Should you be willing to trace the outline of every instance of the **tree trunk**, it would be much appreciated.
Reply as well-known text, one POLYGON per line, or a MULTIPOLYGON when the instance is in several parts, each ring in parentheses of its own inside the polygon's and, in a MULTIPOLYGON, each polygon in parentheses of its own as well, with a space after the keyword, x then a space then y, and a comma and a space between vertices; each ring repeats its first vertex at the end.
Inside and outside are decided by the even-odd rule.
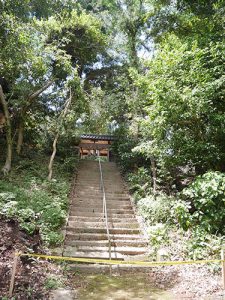
POLYGON ((133 65, 136 69, 137 71, 139 68, 139 61, 136 48, 136 39, 137 38, 133 37, 131 39, 130 51, 131 53, 131 57, 132 67, 133 65))
POLYGON ((21 121, 19 125, 18 132, 17 146, 16 151, 17 149, 17 154, 20 155, 21 153, 22 145, 23 145, 24 129, 24 125, 22 121, 21 121))
POLYGON ((6 101, 5 96, 3 92, 2 86, 0 84, 0 101, 2 105, 3 108, 6 121, 6 134, 7 148, 5 165, 3 166, 2 171, 5 175, 11 170, 12 158, 12 133, 10 116, 8 108, 8 105, 6 101))
POLYGON ((51 156, 50 159, 48 167, 49 174, 48 175, 48 180, 51 180, 52 179, 53 169, 53 164, 57 149, 57 142, 59 137, 59 133, 57 133, 53 142, 53 151, 51 156))
POLYGON ((152 157, 150 158, 151 162, 151 169, 152 173, 153 187, 153 192, 154 196, 156 194, 157 186, 157 179, 156 164, 155 159, 152 157))
POLYGON ((68 100, 66 102, 65 107, 62 112, 60 116, 59 117, 59 127, 56 134, 55 138, 53 142, 53 151, 51 156, 50 159, 48 167, 49 174, 48 175, 48 180, 50 180, 52 179, 53 169, 53 164, 57 149, 57 143, 60 133, 61 126, 63 125, 64 119, 65 118, 72 100, 71 88, 70 91, 70 96, 68 100))

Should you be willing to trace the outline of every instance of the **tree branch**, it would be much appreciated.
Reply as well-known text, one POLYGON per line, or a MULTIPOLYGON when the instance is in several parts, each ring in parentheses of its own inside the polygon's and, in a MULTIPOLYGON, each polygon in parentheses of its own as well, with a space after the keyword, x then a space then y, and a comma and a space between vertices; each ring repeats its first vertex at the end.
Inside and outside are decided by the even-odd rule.
POLYGON ((36 91, 29 95, 28 100, 31 101, 35 98, 37 97, 50 86, 51 86, 54 81, 55 80, 49 80, 45 85, 36 91))

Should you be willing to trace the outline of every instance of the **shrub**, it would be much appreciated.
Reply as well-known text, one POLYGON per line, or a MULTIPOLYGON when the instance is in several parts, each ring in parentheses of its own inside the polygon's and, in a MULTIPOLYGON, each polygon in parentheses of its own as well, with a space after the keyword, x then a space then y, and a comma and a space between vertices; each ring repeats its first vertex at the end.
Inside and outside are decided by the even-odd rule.
POLYGON ((176 200, 172 205, 171 210, 171 216, 173 217, 174 223, 176 223, 181 226, 182 229, 187 230, 192 224, 192 216, 190 213, 191 205, 189 201, 176 200))
POLYGON ((159 223, 171 223, 172 221, 172 216, 171 214, 172 206, 175 200, 173 197, 165 195, 166 194, 160 194, 156 196, 150 195, 140 200, 139 201, 137 205, 142 216, 144 217, 148 224, 153 225, 159 223))
POLYGON ((191 235, 189 238, 186 242, 186 250, 188 254, 189 257, 193 259, 211 259, 217 255, 217 257, 223 247, 225 241, 225 237, 223 236, 219 236, 213 235, 207 232, 201 226, 197 226, 191 231, 191 235))
POLYGON ((151 191, 151 183, 152 181, 150 173, 148 169, 143 167, 139 167, 136 173, 132 173, 128 174, 127 179, 129 183, 131 192, 133 192, 134 197, 137 201, 143 197, 148 193, 151 191))
POLYGON ((196 177, 195 181, 187 188, 183 190, 182 194, 184 198, 190 200, 193 206, 193 212, 191 217, 191 221, 193 226, 199 225, 208 232, 215 233, 225 233, 225 227, 224 229, 225 219, 225 211, 224 207, 225 201, 225 174, 218 172, 208 172, 203 175, 196 177))

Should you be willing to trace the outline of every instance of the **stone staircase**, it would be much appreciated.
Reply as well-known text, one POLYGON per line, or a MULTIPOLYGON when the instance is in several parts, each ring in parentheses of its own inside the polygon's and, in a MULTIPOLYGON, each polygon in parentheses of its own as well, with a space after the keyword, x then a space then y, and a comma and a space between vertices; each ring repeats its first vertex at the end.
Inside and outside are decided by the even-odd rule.
MULTIPOLYGON (((98 162, 94 161, 83 160, 80 163, 75 184, 75 191, 71 203, 66 232, 64 245, 63 256, 91 258, 109 259, 108 242, 105 220, 103 216, 103 208, 102 191, 100 187, 100 175, 98 162)), ((147 241, 142 232, 139 224, 136 218, 131 202, 116 164, 111 162, 103 162, 102 167, 103 177, 106 195, 108 218, 109 230, 112 247, 111 250, 111 258, 118 260, 126 260, 145 259, 147 254, 147 241)), ((79 271, 91 272, 108 270, 109 266, 90 264, 81 264, 73 265, 79 271)), ((123 264, 122 269, 127 269, 130 267, 123 264)), ((117 267, 113 266, 114 270, 117 267)))

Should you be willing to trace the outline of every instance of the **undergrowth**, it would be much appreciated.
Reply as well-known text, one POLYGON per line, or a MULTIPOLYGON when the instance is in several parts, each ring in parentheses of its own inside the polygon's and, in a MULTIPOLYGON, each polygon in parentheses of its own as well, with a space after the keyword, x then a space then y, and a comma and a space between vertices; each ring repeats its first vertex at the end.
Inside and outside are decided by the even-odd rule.
POLYGON ((49 157, 43 154, 33 152, 24 158, 18 158, 14 167, 8 176, 0 178, 0 216, 10 220, 11 219, 19 220, 20 228, 30 234, 39 232, 42 240, 46 245, 54 245, 62 243, 62 236, 59 230, 65 221, 68 205, 68 195, 70 187, 70 181, 72 176, 72 172, 76 166, 77 160, 75 157, 65 160, 57 158, 54 163, 54 178, 51 182, 47 180, 47 168, 49 157))
POLYGON ((148 173, 142 166, 135 174, 128 174, 128 182, 139 211, 145 221, 147 228, 151 250, 150 255, 152 259, 156 259, 158 251, 161 251, 166 258, 174 260, 181 259, 211 259, 220 257, 220 251, 223 247, 225 243, 224 229, 225 215, 224 208, 225 196, 225 174, 218 172, 208 172, 201 176, 197 176, 194 181, 187 186, 183 191, 174 193, 172 197, 160 191, 153 195, 148 173))

